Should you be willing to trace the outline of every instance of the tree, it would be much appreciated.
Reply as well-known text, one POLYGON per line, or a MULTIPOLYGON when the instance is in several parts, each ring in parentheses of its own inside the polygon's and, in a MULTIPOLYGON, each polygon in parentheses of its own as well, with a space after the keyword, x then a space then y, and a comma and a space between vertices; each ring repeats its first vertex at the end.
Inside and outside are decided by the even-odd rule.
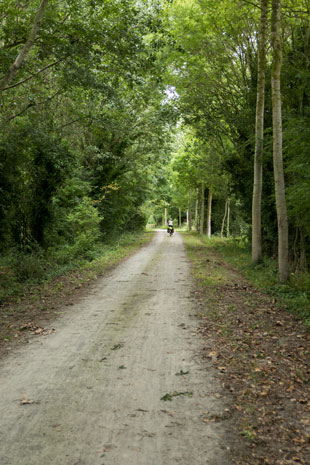
POLYGON ((283 165, 282 140, 282 124, 281 101, 281 70, 282 60, 281 37, 281 0, 272 0, 272 48, 273 52, 272 75, 272 104, 273 126, 273 153, 274 171, 275 189, 278 229, 278 250, 279 276, 280 282, 285 282, 289 276, 288 253, 288 225, 286 204, 283 165))
POLYGON ((211 184, 208 190, 208 194, 207 211, 207 237, 210 238, 211 236, 211 225, 212 207, 213 191, 213 187, 211 184))
POLYGON ((201 204, 200 223, 200 235, 203 235, 204 229, 204 225, 205 207, 205 183, 206 182, 202 181, 201 186, 201 204))
POLYGON ((266 45, 268 20, 267 16, 268 6, 268 0, 261 0, 261 11, 260 28, 258 40, 258 58, 257 81, 256 123, 255 126, 255 144, 254 167, 253 197, 252 202, 252 260, 255 264, 262 259, 262 242, 261 219, 262 176, 263 174, 263 148, 264 126, 264 111, 265 89, 266 57, 266 45))
POLYGON ((17 2, 15 6, 8 0, 4 0, 0 18, 0 73, 2 77, 0 147, 2 157, 0 165, 0 227, 1 247, 32 245, 47 248, 72 241, 75 215, 79 221, 85 213, 85 228, 89 223, 87 217, 97 219, 91 223, 95 229, 99 217, 102 235, 142 228, 145 222, 142 205, 152 194, 169 157, 170 134, 175 112, 169 102, 165 102, 164 85, 161 79, 163 64, 160 56, 166 40, 157 0, 145 4, 134 0, 102 2, 98 0, 71 0, 67 2, 57 2, 50 9, 47 1, 17 2), (79 202, 84 208, 77 209, 79 202))

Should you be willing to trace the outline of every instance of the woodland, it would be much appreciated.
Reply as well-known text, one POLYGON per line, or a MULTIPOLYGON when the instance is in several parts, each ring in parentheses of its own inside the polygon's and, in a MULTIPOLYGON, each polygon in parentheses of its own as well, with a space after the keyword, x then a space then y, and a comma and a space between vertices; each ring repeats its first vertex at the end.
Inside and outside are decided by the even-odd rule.
POLYGON ((310 0, 106 0, 2 0, 0 6, 0 91, 1 95, 0 150, 0 243, 2 280, 11 269, 20 280, 43 273, 46 267, 65 265, 77 260, 91 260, 98 252, 98 245, 116 239, 125 233, 143 230, 146 224, 164 225, 169 215, 179 225, 207 236, 233 237, 250 245, 254 264, 260 263, 266 256, 278 261, 279 281, 286 282, 292 273, 308 273, 310 260, 310 162, 310 0))

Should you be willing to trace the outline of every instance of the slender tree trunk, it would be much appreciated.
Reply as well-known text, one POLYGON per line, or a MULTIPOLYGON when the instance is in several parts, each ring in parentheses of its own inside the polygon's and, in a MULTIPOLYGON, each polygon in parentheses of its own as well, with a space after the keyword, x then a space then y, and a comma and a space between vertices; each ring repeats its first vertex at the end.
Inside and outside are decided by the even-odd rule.
POLYGON ((225 203, 225 207, 224 216, 222 221, 221 234, 221 239, 223 238, 225 222, 226 221, 228 206, 228 198, 225 203))
POLYGON ((212 185, 209 189, 208 193, 208 197, 207 216, 207 237, 210 238, 211 236, 211 225, 212 207, 212 202, 213 192, 212 185))
POLYGON ((268 0, 261 0, 261 13, 259 39, 258 50, 258 72, 256 112, 256 122, 255 133, 256 137, 254 163, 254 178, 252 204, 252 259, 253 263, 256 263, 262 259, 262 244, 261 221, 261 209, 262 187, 263 153, 264 121, 265 80, 266 64, 266 41, 268 18, 267 20, 268 4, 268 0))
POLYGON ((179 227, 183 226, 182 225, 182 219, 181 208, 179 208, 179 227))
POLYGON ((280 282, 285 282, 289 277, 288 254, 288 227, 286 203, 283 165, 282 142, 282 125, 281 102, 281 78, 280 78, 282 62, 281 37, 281 0, 272 0, 272 46, 273 52, 272 75, 272 104, 273 126, 273 161, 274 169, 275 191, 278 226, 278 250, 279 278, 280 282))
POLYGON ((33 45, 37 35, 44 12, 45 9, 49 0, 42 0, 42 1, 36 14, 29 37, 21 50, 17 56, 14 62, 6 74, 0 82, 0 94, 4 90, 10 81, 15 77, 23 62, 33 45))
POLYGON ((205 185, 203 181, 201 188, 201 207, 200 224, 200 234, 203 235, 204 227, 204 223, 205 205, 205 185))
POLYGON ((165 206, 164 211, 164 226, 167 226, 167 209, 165 206))
POLYGON ((192 197, 192 192, 190 188, 189 193, 189 198, 188 215, 188 230, 191 231, 192 229, 192 213, 191 209, 192 197))
POLYGON ((229 237, 230 235, 230 200, 228 197, 227 204, 227 219, 226 232, 226 236, 229 237))
POLYGON ((199 193, 198 195, 198 189, 196 193, 195 210, 195 229, 197 233, 199 231, 198 216, 198 209, 199 201, 198 197, 199 193))
POLYGON ((186 212, 187 220, 187 228, 189 231, 189 212, 188 208, 186 212))
POLYGON ((302 271, 305 271, 307 268, 307 259, 306 248, 304 231, 302 227, 300 229, 300 267, 302 271))
POLYGON ((299 261, 300 257, 299 252, 297 245, 298 240, 299 236, 299 228, 298 225, 295 229, 295 236, 293 246, 293 252, 294 262, 293 264, 295 272, 298 272, 299 270, 299 261))

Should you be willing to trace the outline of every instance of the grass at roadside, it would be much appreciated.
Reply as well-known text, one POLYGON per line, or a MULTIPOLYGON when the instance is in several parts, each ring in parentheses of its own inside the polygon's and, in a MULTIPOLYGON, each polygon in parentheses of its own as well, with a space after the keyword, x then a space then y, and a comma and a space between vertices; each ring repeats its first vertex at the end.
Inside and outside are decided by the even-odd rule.
POLYGON ((34 253, 24 254, 11 252, 10 256, 4 256, 0 261, 0 302, 4 302, 9 299, 18 299, 24 296, 28 291, 34 287, 47 286, 59 277, 78 271, 86 276, 91 277, 92 274, 101 273, 108 267, 116 263, 130 252, 149 240, 153 235, 152 231, 137 233, 125 234, 108 242, 96 244, 87 254, 81 254, 79 258, 67 258, 64 260, 60 253, 56 259, 55 256, 43 256, 38 253, 34 253))
POLYGON ((287 284, 280 284, 278 280, 278 272, 276 260, 266 258, 259 264, 254 266, 251 261, 251 252, 248 245, 244 242, 232 239, 208 238, 199 236, 194 234, 184 234, 189 248, 199 241, 204 247, 211 248, 217 251, 224 260, 238 270, 256 287, 273 296, 282 307, 283 306, 303 320, 306 326, 310 326, 310 273, 291 273, 290 279, 287 284))
MULTIPOLYGON (((236 258, 229 243, 224 253, 220 253, 226 245, 205 240, 194 234, 183 234, 196 283, 194 294, 197 305, 197 314, 202 318, 199 332, 204 339, 204 349, 201 357, 208 359, 213 366, 223 387, 223 395, 231 397, 231 405, 222 421, 228 421, 227 429, 237 435, 231 446, 234 465, 245 465, 279 464, 286 465, 310 463, 310 436, 309 432, 310 392, 309 352, 310 335, 304 324, 293 315, 281 308, 273 296, 266 294, 244 277, 248 264, 245 251, 236 258), (240 268, 244 267, 242 273, 237 270, 237 263, 240 268)), ((255 281, 264 282, 262 277, 255 281)))
POLYGON ((147 231, 142 233, 129 234, 125 234, 116 240, 107 244, 102 246, 100 256, 91 262, 83 263, 82 269, 89 273, 88 276, 92 276, 94 274, 101 274, 108 268, 114 265, 134 251, 151 240, 154 235, 154 231, 147 231))
POLYGON ((6 351, 6 346, 13 341, 24 339, 29 331, 42 333, 42 326, 46 324, 47 320, 53 320, 59 313, 60 308, 71 305, 81 292, 105 272, 152 239, 154 233, 150 231, 142 233, 126 234, 108 243, 97 245, 93 259, 76 261, 64 265, 52 264, 46 262, 39 274, 29 272, 35 270, 36 257, 32 257, 33 262, 28 263, 29 279, 18 280, 18 274, 14 273, 14 269, 10 269, 7 264, 0 266, 1 295, 0 310, 0 353, 6 351))

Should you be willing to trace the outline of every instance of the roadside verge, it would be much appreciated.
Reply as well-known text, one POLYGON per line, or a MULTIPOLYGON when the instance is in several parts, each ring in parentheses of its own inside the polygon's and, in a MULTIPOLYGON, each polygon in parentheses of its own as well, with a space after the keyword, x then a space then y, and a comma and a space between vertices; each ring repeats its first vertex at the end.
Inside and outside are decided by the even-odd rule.
POLYGON ((310 334, 306 327, 295 317, 275 304, 274 299, 254 287, 234 268, 223 261, 221 255, 196 235, 183 234, 196 284, 195 295, 198 311, 202 319, 201 332, 205 339, 204 357, 212 361, 219 374, 223 387, 233 396, 234 402, 233 420, 241 441, 233 446, 232 451, 237 465, 257 465, 266 464, 279 465, 306 464, 310 463, 310 375, 309 360, 310 334))
POLYGON ((154 234, 151 230, 143 233, 121 237, 113 243, 104 245, 100 257, 90 262, 85 263, 61 275, 29 287, 25 286, 23 294, 3 300, 0 305, 0 357, 6 353, 19 343, 28 341, 30 337, 47 335, 54 330, 51 326, 54 319, 63 313, 66 307, 71 306, 78 299, 87 293, 93 284, 108 271, 151 240, 154 234))

